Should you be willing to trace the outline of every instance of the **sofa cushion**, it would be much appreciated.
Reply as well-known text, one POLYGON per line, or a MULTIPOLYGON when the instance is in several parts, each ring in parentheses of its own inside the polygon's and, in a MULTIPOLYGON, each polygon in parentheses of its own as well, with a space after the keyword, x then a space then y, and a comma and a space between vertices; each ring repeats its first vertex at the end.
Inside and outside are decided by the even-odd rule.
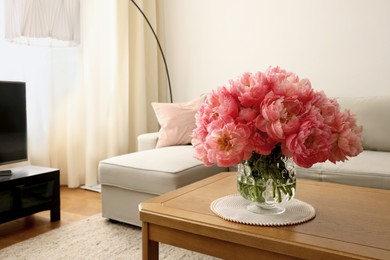
POLYGON ((336 98, 343 109, 350 109, 352 113, 356 114, 358 125, 363 125, 363 146, 365 150, 390 151, 390 140, 389 136, 390 122, 390 96, 379 96, 375 97, 348 97, 336 98))
POLYGON ((140 192, 159 195, 164 193, 205 178, 220 172, 227 171, 227 168, 221 168, 216 166, 210 167, 206 167, 198 160, 194 158, 194 148, 190 145, 183 145, 181 146, 171 146, 158 149, 147 150, 118 156, 104 160, 99 163, 100 181, 101 185, 109 185, 140 192))
POLYGON ((390 176, 389 172, 390 166, 390 153, 386 152, 372 151, 365 150, 356 157, 352 157, 347 161, 334 164, 330 162, 320 163, 314 165, 310 168, 303 168, 296 165, 297 176, 302 178, 339 183, 344 184, 377 188, 390 189, 390 176))
POLYGON ((191 136, 192 132, 195 128, 195 116, 201 104, 204 100, 206 96, 202 96, 191 101, 184 103, 157 103, 153 102, 152 105, 161 128, 160 127, 158 142, 157 140, 156 148, 175 145, 179 145, 190 144, 192 138, 191 136))

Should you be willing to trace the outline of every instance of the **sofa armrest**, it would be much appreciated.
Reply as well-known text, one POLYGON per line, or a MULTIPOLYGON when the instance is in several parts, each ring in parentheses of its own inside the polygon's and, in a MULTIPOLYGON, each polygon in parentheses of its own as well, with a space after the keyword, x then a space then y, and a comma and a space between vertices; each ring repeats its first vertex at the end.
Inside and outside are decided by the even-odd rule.
POLYGON ((148 150, 153 149, 155 149, 159 136, 159 132, 151 132, 153 133, 148 133, 142 134, 137 137, 138 147, 138 151, 148 150))

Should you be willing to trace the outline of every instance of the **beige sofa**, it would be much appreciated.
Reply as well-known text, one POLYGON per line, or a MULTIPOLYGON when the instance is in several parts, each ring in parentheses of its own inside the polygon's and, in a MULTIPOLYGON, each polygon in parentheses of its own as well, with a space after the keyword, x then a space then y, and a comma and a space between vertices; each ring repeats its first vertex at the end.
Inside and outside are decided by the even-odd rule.
POLYGON ((215 166, 211 167, 206 167, 198 160, 194 158, 193 149, 191 145, 178 145, 159 148, 155 149, 159 134, 157 132, 138 136, 138 152, 126 154, 106 159, 99 163, 99 170, 101 187, 102 207, 102 216, 109 219, 127 223, 138 226, 142 226, 139 219, 138 208, 139 203, 145 200, 159 195, 221 172, 229 170, 228 169, 215 166))
MULTIPOLYGON (((192 145, 181 145, 169 146, 155 149, 160 133, 149 133, 138 136, 138 152, 127 154, 106 159, 100 162, 99 167, 100 180, 102 187, 102 215, 107 218, 136 225, 141 225, 138 216, 138 204, 144 200, 167 192, 196 181, 230 169, 222 167, 205 167, 201 162, 194 158, 194 151, 192 145)), ((363 145, 365 149, 362 153, 346 162, 334 164, 328 162, 315 165, 309 169, 297 167, 297 178, 302 178, 378 188, 390 189, 390 140, 388 135, 390 128, 390 97, 367 97, 363 98, 339 98, 339 102, 343 108, 349 108, 357 115, 358 123, 364 126, 364 138, 363 145)))

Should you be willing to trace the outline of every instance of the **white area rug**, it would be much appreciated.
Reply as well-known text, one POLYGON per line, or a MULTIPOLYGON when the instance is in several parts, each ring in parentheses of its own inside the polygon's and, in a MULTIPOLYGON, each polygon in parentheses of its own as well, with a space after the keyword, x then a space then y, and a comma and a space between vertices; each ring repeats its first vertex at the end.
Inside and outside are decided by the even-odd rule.
MULTIPOLYGON (((69 224, 35 237, 0 250, 0 259, 5 260, 37 260, 46 259, 55 260, 82 259, 80 260, 121 259, 141 259, 142 254, 141 229, 133 226, 120 223, 113 223, 103 218, 98 214, 84 220, 69 224)), ((206 260, 213 259, 218 259, 209 256, 163 244, 160 244, 160 259, 202 259, 206 260)))

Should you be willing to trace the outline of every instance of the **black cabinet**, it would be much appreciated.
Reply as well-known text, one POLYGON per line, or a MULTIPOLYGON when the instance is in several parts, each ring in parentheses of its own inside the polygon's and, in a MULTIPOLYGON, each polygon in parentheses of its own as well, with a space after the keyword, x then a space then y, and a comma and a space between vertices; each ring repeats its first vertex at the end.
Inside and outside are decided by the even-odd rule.
POLYGON ((12 169, 12 175, 0 177, 0 223, 26 216, 45 210, 50 210, 51 217, 51 221, 55 221, 60 220, 60 207, 59 170, 50 168, 34 166, 29 165, 12 169))

